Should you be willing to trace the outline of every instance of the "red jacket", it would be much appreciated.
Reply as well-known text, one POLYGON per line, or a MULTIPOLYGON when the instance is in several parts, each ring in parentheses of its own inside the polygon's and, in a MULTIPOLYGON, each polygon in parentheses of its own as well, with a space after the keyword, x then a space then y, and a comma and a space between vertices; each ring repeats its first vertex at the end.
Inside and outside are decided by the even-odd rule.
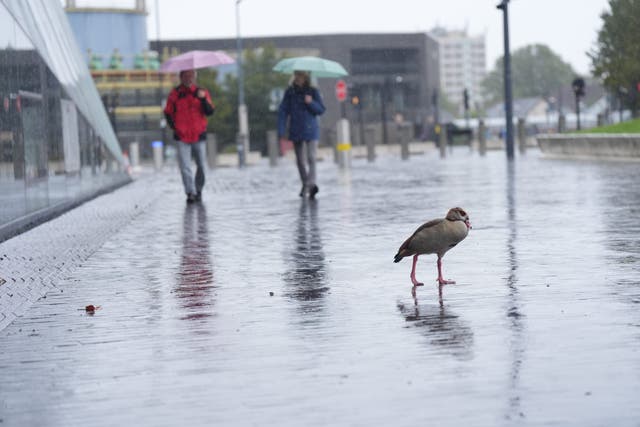
POLYGON ((206 139, 207 116, 213 114, 214 108, 209 92, 205 89, 205 98, 201 99, 197 97, 197 92, 199 88, 195 85, 188 87, 181 84, 172 90, 169 95, 167 101, 164 111, 165 116, 169 125, 174 131, 174 135, 175 139, 188 143, 193 143, 206 139))

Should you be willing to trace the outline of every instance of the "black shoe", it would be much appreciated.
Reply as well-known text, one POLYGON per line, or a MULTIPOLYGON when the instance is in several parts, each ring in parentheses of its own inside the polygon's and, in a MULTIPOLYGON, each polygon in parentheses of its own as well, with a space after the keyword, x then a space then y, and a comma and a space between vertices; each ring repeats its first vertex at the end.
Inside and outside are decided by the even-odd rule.
POLYGON ((202 200, 202 193, 203 192, 199 191, 195 194, 194 198, 196 202, 201 202, 202 200))
POLYGON ((195 202, 196 200, 196 195, 191 193, 190 192, 187 196, 186 202, 190 204, 195 202))
POLYGON ((307 186, 303 185, 300 191, 299 195, 300 197, 304 197, 306 192, 306 187, 307 186))
POLYGON ((313 185, 309 191, 309 198, 311 199, 315 199, 315 195, 319 192, 319 189, 317 185, 313 185))

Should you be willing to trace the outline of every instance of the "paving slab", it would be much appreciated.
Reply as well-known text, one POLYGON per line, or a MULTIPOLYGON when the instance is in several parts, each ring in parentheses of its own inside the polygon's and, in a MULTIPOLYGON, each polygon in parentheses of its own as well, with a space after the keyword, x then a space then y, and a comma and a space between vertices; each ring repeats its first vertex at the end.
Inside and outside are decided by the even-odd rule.
POLYGON ((635 164, 547 160, 532 150, 509 165, 502 152, 489 152, 485 158, 460 147, 441 160, 433 150, 404 162, 394 157, 378 158, 376 162, 356 161, 348 172, 327 161, 320 164, 318 201, 299 199, 297 173, 290 162, 271 169, 264 164, 242 170, 230 168, 210 172, 202 204, 185 205, 176 170, 154 176, 153 181, 139 181, 74 210, 75 220, 64 216, 32 231, 28 241, 8 240, 16 254, 0 246, 3 286, 24 296, 26 308, 0 331, 0 426, 142 425, 157 426, 193 425, 290 426, 430 425, 639 426, 640 414, 640 210, 640 172, 635 164), (426 284, 411 296, 410 261, 392 262, 399 245, 425 220, 443 216, 453 206, 463 206, 474 224, 469 237, 444 256, 444 275, 458 283, 437 289, 435 256, 420 256, 417 275, 426 284), (60 229, 69 236, 42 242, 60 229), (88 303, 100 307, 92 314, 84 310, 88 303))

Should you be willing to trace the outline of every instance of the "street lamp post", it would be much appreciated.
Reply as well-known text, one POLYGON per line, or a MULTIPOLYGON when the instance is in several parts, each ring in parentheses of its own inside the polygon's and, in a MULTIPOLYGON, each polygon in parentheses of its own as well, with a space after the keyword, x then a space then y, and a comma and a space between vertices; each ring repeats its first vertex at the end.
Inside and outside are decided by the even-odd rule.
POLYGON ((503 11, 504 40, 504 89, 505 101, 506 135, 506 151, 508 159, 514 159, 513 113, 512 87, 511 74, 511 63, 509 41, 508 12, 508 6, 509 0, 502 0, 502 2, 496 6, 503 11))
POLYGON ((237 34, 236 38, 237 54, 237 67, 238 89, 238 109, 239 131, 237 137, 237 147, 239 163, 239 167, 244 167, 246 163, 246 156, 249 150, 249 140, 248 117, 247 108, 245 104, 244 93, 244 83, 242 57, 242 40, 240 34, 240 22, 239 7, 242 0, 236 0, 236 28, 237 34))
MULTIPOLYGON (((162 44, 160 37, 160 20, 159 1, 155 0, 155 12, 156 34, 158 54, 158 58, 160 65, 163 61, 162 54, 163 49, 162 44)), ((158 70, 158 89, 157 91, 159 99, 159 104, 161 105, 161 109, 164 110, 166 100, 163 93, 163 86, 164 74, 158 70)), ((167 143, 166 126, 166 121, 163 114, 161 114, 160 124, 161 132, 161 139, 165 144, 167 143)))
POLYGON ((585 95, 585 84, 584 79, 578 77, 573 80, 572 84, 572 88, 574 92, 575 96, 576 113, 577 125, 577 130, 581 130, 580 113, 580 98, 585 95))

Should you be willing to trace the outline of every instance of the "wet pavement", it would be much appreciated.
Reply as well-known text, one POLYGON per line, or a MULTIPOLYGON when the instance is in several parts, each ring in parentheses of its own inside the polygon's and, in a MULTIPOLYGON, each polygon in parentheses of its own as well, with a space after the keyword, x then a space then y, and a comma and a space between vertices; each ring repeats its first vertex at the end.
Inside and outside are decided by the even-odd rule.
POLYGON ((25 313, 0 332, 0 425, 241 425, 314 426, 327 425, 380 426, 451 425, 640 426, 640 169, 637 163, 548 160, 531 151, 508 166, 503 152, 490 152, 484 158, 461 147, 443 161, 434 150, 405 162, 388 156, 370 164, 358 159, 349 172, 340 172, 330 161, 320 164, 318 201, 301 201, 293 163, 270 169, 266 164, 244 170, 223 169, 210 173, 203 204, 185 206, 176 170, 135 184, 163 188, 156 198, 25 313), (455 205, 468 211, 473 227, 468 237, 443 257, 444 277, 458 282, 437 289, 435 255, 419 257, 416 277, 426 284, 411 296, 410 259, 392 263, 399 245, 425 220, 442 216, 455 205), (83 311, 86 304, 101 306, 93 315, 83 311))

